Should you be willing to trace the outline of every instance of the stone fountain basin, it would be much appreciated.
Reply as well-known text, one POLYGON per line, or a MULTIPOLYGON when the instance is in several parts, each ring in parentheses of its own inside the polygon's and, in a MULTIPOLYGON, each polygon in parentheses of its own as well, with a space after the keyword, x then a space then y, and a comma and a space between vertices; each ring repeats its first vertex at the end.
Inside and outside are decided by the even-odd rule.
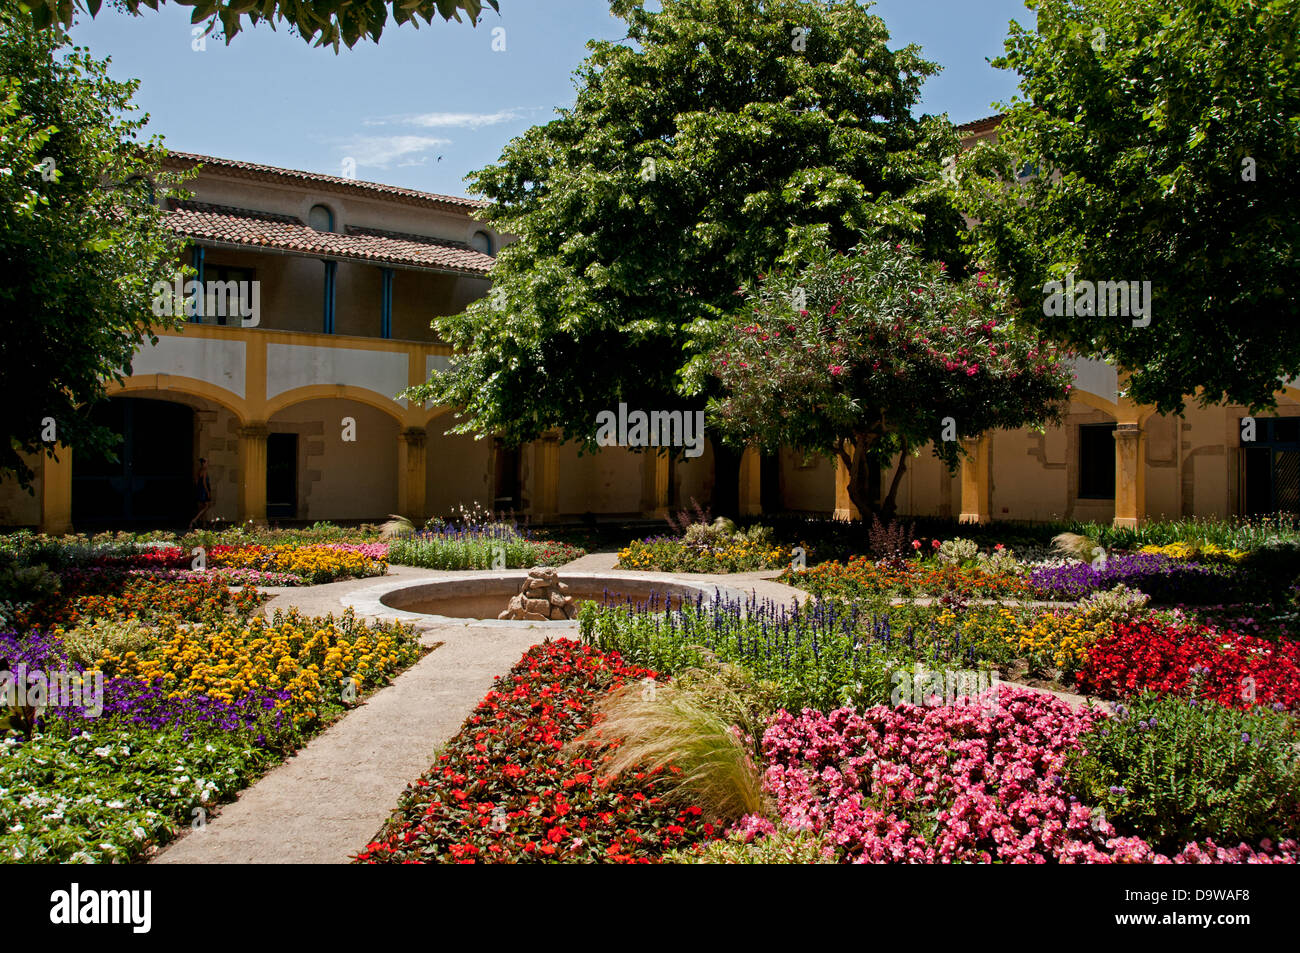
MULTIPOLYGON (((527 578, 527 569, 456 573, 419 581, 392 581, 343 595, 341 603, 362 615, 418 624, 456 624, 480 626, 575 628, 577 620, 533 621, 496 619, 527 578)), ((674 609, 683 600, 695 601, 701 595, 706 603, 720 596, 728 600, 743 599, 746 595, 738 589, 661 574, 627 573, 568 573, 560 571, 557 578, 570 588, 564 594, 572 597, 576 607, 587 601, 602 601, 605 591, 643 603, 656 593, 662 608, 664 597, 672 598, 674 609)))

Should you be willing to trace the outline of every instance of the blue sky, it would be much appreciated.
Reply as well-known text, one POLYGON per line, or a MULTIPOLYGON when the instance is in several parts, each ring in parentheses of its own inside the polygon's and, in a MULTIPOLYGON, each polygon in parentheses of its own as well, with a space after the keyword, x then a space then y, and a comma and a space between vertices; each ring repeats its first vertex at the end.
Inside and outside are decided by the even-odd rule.
MULTIPOLYGON (((502 14, 487 10, 478 27, 440 21, 417 28, 388 26, 379 44, 362 43, 352 50, 316 49, 281 27, 275 32, 264 25, 238 34, 230 46, 212 37, 197 51, 187 8, 171 4, 134 18, 105 6, 96 20, 83 15, 71 38, 99 57, 111 56, 113 76, 141 80, 136 100, 151 117, 149 131, 163 135, 169 148, 319 172, 345 175, 344 160, 355 159, 355 177, 441 193, 466 194, 465 175, 498 159, 503 144, 574 100, 573 72, 585 56, 589 38, 616 39, 624 35, 622 22, 610 16, 606 0, 501 0, 502 14), (493 29, 504 28, 505 51, 493 51, 493 29)), ((924 87, 924 111, 947 112, 956 123, 990 115, 992 102, 1012 96, 1016 78, 988 66, 987 59, 1001 52, 1008 21, 1034 22, 1022 0, 879 0, 874 9, 889 26, 894 46, 914 42, 945 70, 924 87)))

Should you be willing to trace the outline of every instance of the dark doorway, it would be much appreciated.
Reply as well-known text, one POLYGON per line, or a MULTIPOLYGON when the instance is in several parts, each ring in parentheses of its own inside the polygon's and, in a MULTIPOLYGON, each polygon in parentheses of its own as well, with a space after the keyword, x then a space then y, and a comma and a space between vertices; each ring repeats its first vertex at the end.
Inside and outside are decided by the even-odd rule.
POLYGON ((495 445, 494 462, 494 482, 495 492, 493 508, 495 512, 517 511, 522 509, 520 495, 520 456, 519 449, 506 447, 502 441, 498 440, 495 445))
POLYGON ((1116 444, 1115 440, 1116 424, 1110 424, 1085 425, 1079 426, 1079 479, 1077 495, 1079 499, 1115 499, 1116 444))
POLYGON ((714 480, 710 504, 713 515, 734 518, 738 515, 739 505, 739 480, 741 453, 719 441, 713 443, 714 457, 714 480))
POLYGON ((267 440, 267 519, 295 519, 297 515, 298 459, 298 435, 294 433, 269 433, 267 440))
POLYGON ((781 486, 781 468, 779 452, 774 454, 766 454, 761 457, 760 464, 760 498, 762 513, 767 514, 773 514, 781 512, 784 508, 781 486))
POLYGON ((1256 441, 1242 443, 1244 467, 1244 510, 1246 515, 1260 515, 1281 512, 1300 513, 1300 418, 1256 418, 1256 441))
POLYGON ((123 397, 106 400, 94 408, 91 418, 123 438, 113 451, 117 459, 82 451, 73 455, 72 497, 73 523, 80 528, 155 528, 187 523, 195 509, 194 411, 186 405, 162 400, 123 397))

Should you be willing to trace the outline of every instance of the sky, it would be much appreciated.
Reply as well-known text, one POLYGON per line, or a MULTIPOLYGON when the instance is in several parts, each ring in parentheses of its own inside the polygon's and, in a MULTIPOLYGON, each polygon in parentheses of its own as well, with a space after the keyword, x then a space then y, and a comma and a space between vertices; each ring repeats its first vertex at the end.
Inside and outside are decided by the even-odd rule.
MULTIPOLYGON (((389 23, 379 43, 361 42, 352 50, 313 47, 281 26, 245 28, 228 47, 223 39, 194 37, 189 9, 172 3, 134 17, 105 5, 96 19, 83 14, 69 35, 99 58, 111 57, 113 78, 141 80, 135 101, 151 116, 147 132, 162 134, 169 149, 370 180, 444 194, 467 195, 466 174, 495 162, 507 142, 575 100, 573 72, 585 57, 589 38, 616 40, 625 35, 624 23, 609 14, 608 0, 501 0, 502 13, 487 9, 477 26, 440 20, 416 28, 389 23)), ((1034 23, 1022 0, 879 0, 872 11, 884 18, 895 46, 913 43, 945 69, 924 86, 921 112, 946 113, 957 124, 986 116, 1015 92, 1015 75, 991 68, 987 60, 1001 53, 1008 22, 1034 23)))

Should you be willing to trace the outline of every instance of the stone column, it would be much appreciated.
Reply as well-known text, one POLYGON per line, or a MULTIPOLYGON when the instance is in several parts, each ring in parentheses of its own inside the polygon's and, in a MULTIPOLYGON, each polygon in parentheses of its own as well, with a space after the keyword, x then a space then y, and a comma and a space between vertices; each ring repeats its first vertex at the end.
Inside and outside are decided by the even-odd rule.
POLYGON ((982 524, 991 521, 991 435, 985 434, 977 438, 963 438, 963 447, 966 453, 961 462, 961 511, 958 523, 982 524))
POLYGON ((758 447, 750 446, 745 449, 741 458, 739 472, 739 497, 738 506, 740 515, 745 516, 761 514, 761 456, 758 447))
POLYGON ((1115 528, 1134 528, 1141 524, 1145 517, 1145 485, 1142 455, 1143 447, 1143 430, 1138 422, 1122 422, 1117 424, 1115 433, 1116 447, 1116 486, 1115 509, 1113 524, 1115 528))
POLYGON ((55 536, 69 533, 72 528, 72 452, 70 447, 59 444, 54 447, 58 459, 48 456, 43 457, 40 532, 55 536))
POLYGON ((398 447, 398 504, 402 515, 410 519, 417 528, 421 528, 427 515, 425 511, 426 499, 426 430, 413 427, 402 430, 399 434, 398 447))
POLYGON ((558 456, 559 442, 557 436, 547 435, 534 442, 534 462, 532 507, 532 521, 538 523, 553 521, 557 514, 558 506, 558 456))
POLYGON ((668 512, 670 485, 670 462, 669 453, 662 451, 657 452, 645 451, 641 454, 642 459, 641 472, 641 516, 650 519, 664 519, 668 512))
POLYGON ((266 487, 267 481, 267 446, 268 428, 265 422, 255 422, 239 428, 239 518, 241 523, 252 521, 260 524, 266 522, 267 514, 266 487))

